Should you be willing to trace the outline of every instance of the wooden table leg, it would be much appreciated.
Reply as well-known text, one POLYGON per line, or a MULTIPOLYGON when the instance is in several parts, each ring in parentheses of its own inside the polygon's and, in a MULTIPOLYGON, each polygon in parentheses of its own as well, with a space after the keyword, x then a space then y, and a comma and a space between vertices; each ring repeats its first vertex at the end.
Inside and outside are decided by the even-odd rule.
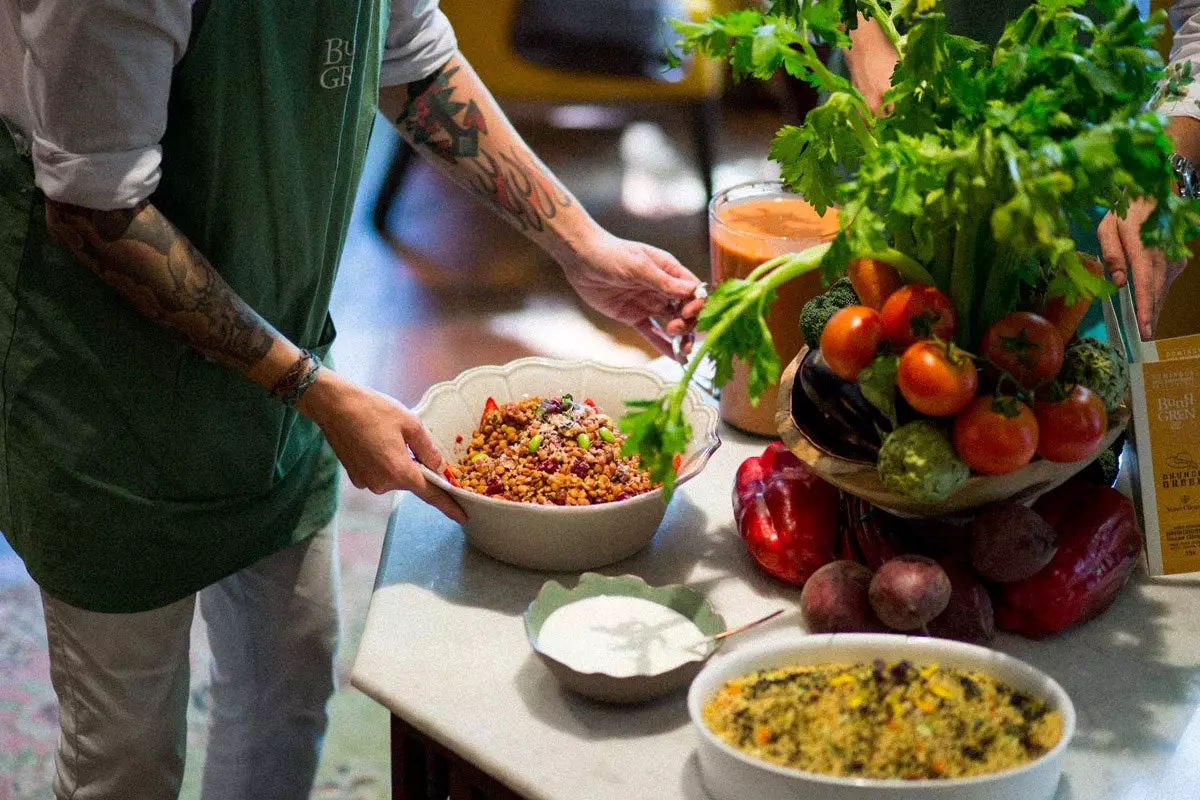
POLYGON ((420 741, 412 735, 411 729, 392 714, 390 729, 391 770, 392 780, 392 797, 396 800, 425 800, 427 779, 426 766, 426 755, 420 741))
POLYGON ((413 728, 395 715, 390 716, 392 800, 524 800, 492 777, 413 728))

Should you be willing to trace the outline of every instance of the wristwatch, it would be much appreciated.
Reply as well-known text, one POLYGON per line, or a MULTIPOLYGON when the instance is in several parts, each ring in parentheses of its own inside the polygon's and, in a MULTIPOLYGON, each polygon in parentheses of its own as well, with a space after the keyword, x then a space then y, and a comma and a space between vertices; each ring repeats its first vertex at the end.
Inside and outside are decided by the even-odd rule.
POLYGON ((1180 196, 1187 199, 1200 199, 1200 176, 1197 172, 1197 167, 1191 160, 1177 154, 1172 154, 1169 159, 1178 180, 1180 196))

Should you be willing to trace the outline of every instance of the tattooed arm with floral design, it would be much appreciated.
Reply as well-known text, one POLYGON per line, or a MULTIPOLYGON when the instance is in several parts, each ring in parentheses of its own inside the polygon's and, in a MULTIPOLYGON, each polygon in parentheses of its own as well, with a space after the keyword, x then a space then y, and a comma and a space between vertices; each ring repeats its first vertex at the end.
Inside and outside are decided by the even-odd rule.
POLYGON ((669 345, 651 326, 650 317, 668 317, 667 331, 674 335, 690 331, 703 301, 691 300, 699 280, 668 253, 651 246, 617 238, 598 225, 520 137, 464 57, 458 54, 428 78, 414 83, 383 88, 380 99, 381 110, 417 150, 454 181, 482 198, 492 209, 556 259, 579 295, 596 310, 635 328, 660 350, 670 353, 669 345))
MULTIPOLYGON (((290 370, 301 361, 301 350, 268 323, 236 293, 192 242, 148 200, 128 209, 99 210, 46 199, 47 229, 85 265, 144 315, 214 361, 236 371, 267 389, 286 394, 302 374, 290 370)), ((427 479, 416 464, 417 460, 440 472, 445 461, 417 417, 392 398, 353 383, 325 368, 295 407, 319 425, 355 485, 380 493, 394 489, 407 489, 460 523, 466 518, 453 499, 427 479)))

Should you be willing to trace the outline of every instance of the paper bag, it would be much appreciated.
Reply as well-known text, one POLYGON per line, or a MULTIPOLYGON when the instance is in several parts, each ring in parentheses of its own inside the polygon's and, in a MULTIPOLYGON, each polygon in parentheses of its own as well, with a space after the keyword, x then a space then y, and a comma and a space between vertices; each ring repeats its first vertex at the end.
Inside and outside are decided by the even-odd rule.
POLYGON ((1140 508, 1150 575, 1163 575, 1200 572, 1200 418, 1196 406, 1200 395, 1200 334, 1146 342, 1139 340, 1132 298, 1125 288, 1119 294, 1124 329, 1128 332, 1131 361, 1131 389, 1137 462, 1133 467, 1135 497, 1140 508))

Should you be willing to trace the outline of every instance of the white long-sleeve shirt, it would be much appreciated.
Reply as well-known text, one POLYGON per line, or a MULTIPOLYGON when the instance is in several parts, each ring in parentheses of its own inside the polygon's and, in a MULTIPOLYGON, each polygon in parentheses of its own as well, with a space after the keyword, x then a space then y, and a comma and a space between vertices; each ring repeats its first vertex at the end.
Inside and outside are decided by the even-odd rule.
MULTIPOLYGON (((52 199, 98 209, 130 208, 150 196, 158 185, 161 168, 161 139, 165 131, 172 71, 186 51, 191 32, 193 0, 156 0, 132 3, 127 0, 0 0, 0 117, 31 146, 37 185, 52 199)), ((434 0, 392 0, 380 79, 383 87, 411 82, 432 74, 456 52, 457 45, 451 25, 434 0)))
POLYGON ((1169 59, 1171 64, 1191 63, 1192 67, 1193 80, 1186 90, 1186 97, 1163 105, 1162 111, 1170 116, 1186 116, 1200 119, 1200 0, 1178 0, 1173 3, 1168 12, 1174 35, 1169 59))

